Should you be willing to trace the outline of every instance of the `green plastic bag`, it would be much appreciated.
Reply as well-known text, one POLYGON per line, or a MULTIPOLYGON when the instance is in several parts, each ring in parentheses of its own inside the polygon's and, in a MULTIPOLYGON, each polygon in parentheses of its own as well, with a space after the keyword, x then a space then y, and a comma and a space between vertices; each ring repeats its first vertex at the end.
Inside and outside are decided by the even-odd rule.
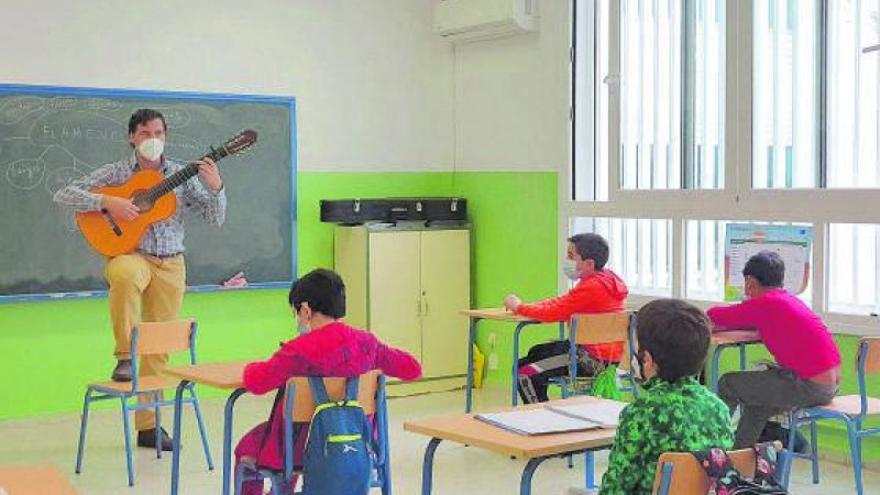
POLYGON ((612 364, 606 367, 595 379, 592 386, 592 395, 613 400, 621 400, 622 395, 617 385, 617 366, 612 364))

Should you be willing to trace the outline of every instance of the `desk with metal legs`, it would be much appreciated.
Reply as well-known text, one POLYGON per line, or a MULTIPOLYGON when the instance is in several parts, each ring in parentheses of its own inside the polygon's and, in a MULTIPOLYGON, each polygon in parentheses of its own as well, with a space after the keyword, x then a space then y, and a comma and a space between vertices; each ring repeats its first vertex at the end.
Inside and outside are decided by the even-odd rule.
POLYGON ((740 358, 740 370, 745 370, 747 365, 746 360, 746 346, 763 343, 758 332, 754 330, 734 330, 732 331, 717 331, 712 334, 711 343, 714 347, 713 355, 711 361, 711 390, 716 393, 718 392, 718 386, 720 370, 720 359, 722 351, 728 348, 733 347, 739 348, 740 358))
MULTIPOLYGON (((489 309, 472 309, 459 311, 461 315, 467 316, 470 320, 468 347, 468 365, 466 391, 466 401, 465 412, 472 412, 472 397, 474 377, 474 364, 473 347, 476 341, 477 323, 482 320, 516 323, 513 335, 513 343, 511 379, 511 405, 516 406, 518 402, 517 378, 518 374, 519 344, 520 335, 523 329, 531 325, 539 325, 545 323, 539 321, 514 314, 502 308, 493 308, 489 309)), ((565 340, 565 322, 559 322, 559 340, 565 340)))
POLYGON ((172 464, 171 495, 177 495, 179 480, 181 417, 181 402, 183 392, 189 382, 232 391, 226 403, 224 418, 223 441, 223 466, 222 495, 229 495, 231 485, 233 408, 236 401, 245 391, 243 387, 243 371, 246 363, 214 363, 210 364, 200 364, 166 369, 165 374, 182 379, 176 390, 174 414, 172 464))
MULTIPOLYGON (((595 488, 595 478, 593 456, 593 451, 611 448, 617 428, 611 428, 555 434, 527 436, 511 432, 476 419, 473 414, 462 414, 452 416, 424 419, 404 423, 404 430, 431 437, 425 452, 422 479, 422 495, 430 495, 433 483, 432 477, 434 456, 438 446, 444 440, 487 450, 506 455, 529 460, 522 472, 519 493, 523 495, 530 495, 532 479, 537 467, 547 459, 582 453, 586 453, 585 472, 585 483, 588 488, 595 488)), ((606 401, 595 397, 581 396, 573 398, 558 400, 540 404, 523 405, 517 408, 507 408, 502 410, 541 408, 548 404, 568 404, 606 401)))

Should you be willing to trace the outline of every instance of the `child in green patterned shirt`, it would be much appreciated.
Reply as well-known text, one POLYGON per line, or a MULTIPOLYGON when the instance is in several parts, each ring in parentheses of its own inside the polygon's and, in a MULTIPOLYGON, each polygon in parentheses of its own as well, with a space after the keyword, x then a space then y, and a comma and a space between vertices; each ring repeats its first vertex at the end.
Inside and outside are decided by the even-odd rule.
POLYGON ((644 379, 642 394, 621 412, 619 426, 609 458, 609 466, 602 480, 601 495, 651 495, 657 461, 662 452, 688 452, 713 447, 732 448, 733 436, 728 408, 719 398, 697 382, 696 377, 704 367, 710 340, 710 328, 707 318, 701 310, 683 301, 666 299, 651 302, 639 310, 636 323, 638 350, 632 369, 644 379))

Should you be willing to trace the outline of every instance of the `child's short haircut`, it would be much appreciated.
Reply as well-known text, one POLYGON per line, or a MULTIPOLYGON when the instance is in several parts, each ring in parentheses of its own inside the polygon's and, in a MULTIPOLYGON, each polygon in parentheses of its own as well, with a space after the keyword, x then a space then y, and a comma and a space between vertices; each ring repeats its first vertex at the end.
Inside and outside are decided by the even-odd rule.
POLYGON ((609 247, 607 242, 601 235, 593 233, 582 233, 572 236, 567 240, 574 245, 576 250, 583 260, 593 260, 595 265, 595 270, 603 270, 609 258, 609 247))
POLYGON ((675 299, 659 299, 648 303, 638 311, 636 323, 639 352, 648 350, 657 366, 657 376, 666 381, 672 382, 687 376, 698 375, 704 368, 710 341, 710 324, 705 314, 698 308, 684 301, 675 299))
POLYGON ((315 269, 292 283, 288 298, 290 304, 298 312, 303 302, 307 302, 312 311, 318 312, 336 319, 344 317, 346 311, 345 286, 340 276, 332 270, 324 269, 315 269))
POLYGON ((778 253, 772 251, 764 250, 750 257, 743 270, 743 276, 753 276, 762 286, 776 288, 783 286, 785 270, 784 261, 778 253))

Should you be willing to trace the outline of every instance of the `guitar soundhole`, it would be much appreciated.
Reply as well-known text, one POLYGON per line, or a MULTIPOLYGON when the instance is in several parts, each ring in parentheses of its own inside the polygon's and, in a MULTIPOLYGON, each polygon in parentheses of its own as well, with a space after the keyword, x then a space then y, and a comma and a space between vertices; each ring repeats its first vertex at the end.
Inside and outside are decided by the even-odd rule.
POLYGON ((139 208, 141 214, 149 211, 154 206, 154 202, 150 200, 147 191, 141 190, 136 192, 132 197, 133 204, 139 208))

